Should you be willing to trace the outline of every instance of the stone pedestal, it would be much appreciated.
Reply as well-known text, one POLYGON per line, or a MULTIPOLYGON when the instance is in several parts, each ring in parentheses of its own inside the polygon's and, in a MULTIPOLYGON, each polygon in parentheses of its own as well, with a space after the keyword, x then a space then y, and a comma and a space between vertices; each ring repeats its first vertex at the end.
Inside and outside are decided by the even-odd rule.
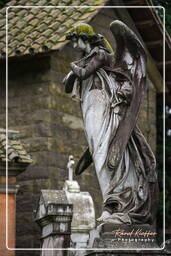
POLYGON ((166 256, 170 255, 163 251, 147 251, 139 250, 129 251, 131 250, 124 251, 118 250, 120 251, 116 250, 115 251, 105 250, 95 250, 97 251, 86 252, 88 253, 84 256, 166 256))
POLYGON ((151 256, 155 255, 158 256, 169 255, 170 250, 161 250, 156 241, 157 235, 155 228, 149 225, 118 225, 110 223, 111 224, 103 224, 97 227, 98 232, 99 236, 94 239, 93 246, 92 250, 87 251, 85 255, 88 256, 140 256, 138 255, 145 256, 151 256))
POLYGON ((99 230, 99 238, 94 238, 93 248, 86 252, 85 256, 164 256, 171 255, 171 240, 167 240, 165 244, 165 248, 163 249, 157 245, 156 239, 157 233, 156 235, 155 229, 148 225, 129 225, 131 226, 122 225, 106 224, 98 228, 99 230), (132 237, 132 241, 129 242, 129 237, 132 237), (138 241, 138 239, 142 239, 142 241, 138 241))

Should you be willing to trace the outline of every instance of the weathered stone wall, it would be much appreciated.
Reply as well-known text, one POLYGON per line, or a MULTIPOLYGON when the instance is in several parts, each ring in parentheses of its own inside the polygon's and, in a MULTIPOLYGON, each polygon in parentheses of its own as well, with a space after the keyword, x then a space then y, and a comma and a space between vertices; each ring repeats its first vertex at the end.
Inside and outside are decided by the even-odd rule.
MULTIPOLYGON (((69 63, 79 58, 79 52, 73 50, 70 44, 60 51, 45 57, 34 56, 29 59, 25 59, 21 58, 15 61, 10 61, 9 66, 9 128, 20 131, 22 141, 26 148, 33 158, 34 162, 25 173, 20 176, 18 180, 21 186, 17 198, 17 247, 30 248, 35 248, 40 246, 40 233, 38 228, 33 219, 33 211, 36 206, 36 202, 40 189, 61 189, 65 180, 68 175, 66 168, 69 154, 73 154, 76 160, 80 157, 87 145, 84 135, 80 109, 78 103, 71 100, 70 96, 65 94, 63 86, 61 82, 64 76, 69 70, 69 63)), ((144 134, 155 151, 155 144, 156 129, 155 118, 155 90, 153 85, 148 81, 149 86, 146 96, 142 105, 139 120, 140 126, 144 134)), ((81 176, 77 178, 81 186, 82 191, 88 190, 93 197, 96 207, 96 215, 99 216, 101 209, 101 196, 99 187, 93 167, 87 170, 81 176)), ((114 41, 109 30, 109 24, 116 16, 113 10, 106 9, 101 11, 91 22, 97 32, 105 35, 112 45, 114 45, 114 41)), ((0 127, 5 127, 4 123, 5 117, 5 85, 1 91, 1 98, 0 105, 1 109, 0 118, 0 127)), ((25 255, 25 251, 17 251, 17 256, 25 255)), ((32 251, 28 251, 26 255, 33 255, 32 251)), ((35 251, 34 255, 39 255, 39 251, 35 251)))

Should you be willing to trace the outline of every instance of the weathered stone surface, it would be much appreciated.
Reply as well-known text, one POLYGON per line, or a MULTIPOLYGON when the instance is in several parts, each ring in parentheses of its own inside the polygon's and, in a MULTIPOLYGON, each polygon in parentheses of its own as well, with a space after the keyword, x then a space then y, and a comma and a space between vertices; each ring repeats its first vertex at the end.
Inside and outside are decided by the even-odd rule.
POLYGON ((170 255, 162 251, 145 251, 133 250, 135 251, 127 250, 122 251, 114 250, 115 251, 106 250, 108 251, 104 250, 99 250, 101 251, 95 250, 97 251, 87 252, 88 253, 84 256, 105 256, 103 255, 108 256, 154 256, 152 255, 157 256, 165 256, 170 255))
POLYGON ((39 179, 47 179, 48 177, 48 171, 47 173, 48 167, 46 166, 44 166, 40 164, 33 164, 28 167, 26 172, 18 176, 18 180, 22 180, 39 179))
POLYGON ((95 171, 92 165, 91 167, 86 170, 81 176, 77 176, 76 178, 81 186, 81 190, 84 191, 89 191, 89 192, 93 199, 95 205, 96 211, 95 210, 96 215, 96 219, 101 216, 100 215, 102 210, 101 201, 102 203, 102 197, 100 189, 95 172, 95 171), (92 185, 95 184, 96 184, 96 186, 92 185))
POLYGON ((64 115, 62 119, 65 125, 66 124, 69 128, 74 129, 82 129, 83 131, 83 123, 82 119, 76 117, 71 115, 65 114, 64 115))
POLYGON ((66 93, 64 91, 64 85, 62 83, 63 77, 64 79, 64 74, 59 72, 54 71, 55 81, 52 82, 49 86, 49 93, 55 96, 62 95, 63 97, 67 97, 66 93), (58 82, 61 81, 61 83, 58 82))

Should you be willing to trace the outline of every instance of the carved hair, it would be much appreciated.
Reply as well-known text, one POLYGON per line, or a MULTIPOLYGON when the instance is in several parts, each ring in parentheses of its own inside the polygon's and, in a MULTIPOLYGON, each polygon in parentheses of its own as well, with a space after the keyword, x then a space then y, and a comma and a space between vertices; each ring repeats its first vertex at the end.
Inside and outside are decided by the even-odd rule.
POLYGON ((88 24, 84 23, 80 23, 80 24, 72 28, 70 32, 66 35, 66 39, 68 40, 72 40, 73 41, 79 39, 77 38, 81 38, 84 41, 86 41, 90 43, 90 45, 95 46, 101 46, 108 50, 109 52, 113 52, 113 50, 110 44, 106 38, 100 34, 96 34, 94 31, 93 27, 88 24))

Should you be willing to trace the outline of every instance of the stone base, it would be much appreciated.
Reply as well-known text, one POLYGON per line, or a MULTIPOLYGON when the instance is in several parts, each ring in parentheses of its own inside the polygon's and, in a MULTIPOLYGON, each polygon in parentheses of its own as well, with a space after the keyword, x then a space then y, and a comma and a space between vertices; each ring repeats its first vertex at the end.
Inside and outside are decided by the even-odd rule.
POLYGON ((97 251, 99 250, 95 251, 87 252, 88 253, 84 256, 166 256, 170 255, 163 251, 140 251, 136 250, 132 251, 115 251, 103 250, 97 251))
POLYGON ((125 225, 107 224, 103 224, 98 227, 99 231, 99 237, 98 237, 94 239, 93 248, 109 248, 126 249, 126 248, 135 250, 136 249, 151 248, 155 249, 159 248, 156 241, 157 234, 153 226, 147 225, 125 225))

